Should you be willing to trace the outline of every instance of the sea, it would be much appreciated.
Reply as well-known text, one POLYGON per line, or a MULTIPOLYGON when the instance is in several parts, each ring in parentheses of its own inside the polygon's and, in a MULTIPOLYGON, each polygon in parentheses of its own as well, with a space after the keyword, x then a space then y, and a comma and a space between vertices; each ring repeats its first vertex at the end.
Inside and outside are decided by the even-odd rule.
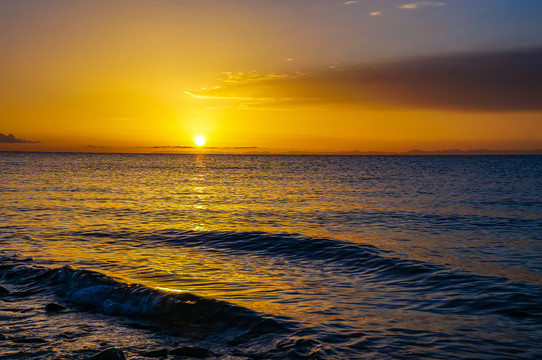
POLYGON ((88 359, 111 347, 121 350, 127 359, 176 358, 266 359, 542 359, 542 156, 368 156, 54 153, 0 152, 0 359, 88 359))

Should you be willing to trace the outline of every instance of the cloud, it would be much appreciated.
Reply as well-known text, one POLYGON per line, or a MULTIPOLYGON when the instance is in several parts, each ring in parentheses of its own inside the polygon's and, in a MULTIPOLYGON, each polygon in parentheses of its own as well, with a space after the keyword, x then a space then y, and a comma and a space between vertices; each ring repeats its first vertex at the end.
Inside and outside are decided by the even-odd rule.
POLYGON ((235 150, 252 149, 256 149, 259 147, 255 146, 245 146, 223 147, 214 147, 206 146, 202 147, 188 146, 153 146, 149 147, 144 147, 142 148, 159 149, 206 149, 235 150))
POLYGON ((376 11, 369 13, 371 16, 379 16, 383 14, 381 11, 376 11))
POLYGON ((0 143, 39 143, 39 141, 33 141, 22 139, 17 138, 12 134, 7 135, 7 136, 1 133, 0 134, 0 143))
POLYGON ((410 3, 399 6, 400 9, 417 9, 421 7, 438 7, 445 6, 445 3, 440 2, 420 1, 419 1, 414 3, 410 3))
POLYGON ((347 1, 342 4, 346 5, 349 5, 357 3, 357 1, 353 1, 355 0, 351 1, 347 1))
MULTIPOLYGON (((246 83, 251 82, 271 79, 285 77, 288 75, 284 74, 273 74, 275 73, 267 74, 261 74, 255 71, 245 73, 243 72, 235 72, 237 73, 229 72, 224 72, 223 75, 224 77, 222 81, 228 83, 246 83)), ((292 61, 292 58, 287 58, 286 61, 292 61)))
POLYGON ((391 63, 338 67, 310 73, 300 73, 271 78, 262 75, 260 80, 237 83, 225 83, 212 89, 193 91, 192 95, 201 99, 221 100, 240 109, 259 108, 292 109, 304 107, 341 106, 362 106, 366 108, 403 109, 407 108, 422 109, 435 109, 461 111, 542 111, 542 47, 533 49, 472 54, 461 54, 411 59, 391 63))

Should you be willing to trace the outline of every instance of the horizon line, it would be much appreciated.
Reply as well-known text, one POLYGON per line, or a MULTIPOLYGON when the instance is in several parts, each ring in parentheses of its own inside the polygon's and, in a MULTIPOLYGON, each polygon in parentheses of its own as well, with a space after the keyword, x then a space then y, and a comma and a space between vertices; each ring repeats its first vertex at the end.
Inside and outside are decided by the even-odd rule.
MULTIPOLYGON (((86 154, 145 154, 168 155, 292 155, 321 156, 325 155, 330 156, 425 156, 437 156, 441 155, 450 156, 463 156, 476 155, 480 156, 517 155, 542 155, 542 148, 538 149, 526 150, 525 149, 513 150, 500 149, 496 150, 484 149, 475 149, 465 150, 457 149, 435 150, 422 150, 414 149, 407 151, 400 152, 394 151, 361 151, 357 150, 349 151, 268 151, 238 153, 232 152, 205 152, 205 148, 197 152, 155 152, 117 151, 106 152, 108 151, 73 151, 29 150, 17 150, 13 149, 7 150, 0 150, 0 152, 48 153, 63 153, 86 154)), ((242 149, 240 148, 230 147, 229 149, 242 149)), ((209 148, 213 150, 217 148, 209 148)))

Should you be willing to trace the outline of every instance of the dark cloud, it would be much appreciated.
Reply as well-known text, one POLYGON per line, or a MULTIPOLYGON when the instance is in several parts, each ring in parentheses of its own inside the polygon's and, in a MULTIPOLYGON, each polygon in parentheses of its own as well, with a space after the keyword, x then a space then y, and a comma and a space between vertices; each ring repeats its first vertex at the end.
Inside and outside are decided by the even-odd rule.
POLYGON ((533 111, 542 110, 542 48, 524 50, 475 54, 461 54, 445 56, 419 58, 386 64, 340 67, 334 67, 324 71, 286 77, 268 78, 260 81, 226 84, 222 87, 193 93, 196 96, 212 98, 225 98, 238 101, 241 107, 281 107, 304 104, 338 105, 349 104, 380 108, 398 108, 439 109, 463 111, 533 111))
POLYGON ((251 149, 258 149, 258 147, 256 146, 238 146, 234 147, 207 147, 205 148, 216 149, 230 149, 234 150, 251 149))
POLYGON ((151 147, 146 147, 144 148, 162 149, 192 149, 196 147, 190 146, 153 146, 151 147))
POLYGON ((212 147, 206 146, 202 147, 188 146, 153 146, 148 148, 157 149, 231 149, 229 150, 234 149, 238 150, 245 149, 256 149, 259 147, 253 146, 248 146, 228 147, 212 147))
POLYGON ((39 143, 39 141, 33 141, 17 138, 12 134, 6 135, 0 133, 0 143, 39 143))

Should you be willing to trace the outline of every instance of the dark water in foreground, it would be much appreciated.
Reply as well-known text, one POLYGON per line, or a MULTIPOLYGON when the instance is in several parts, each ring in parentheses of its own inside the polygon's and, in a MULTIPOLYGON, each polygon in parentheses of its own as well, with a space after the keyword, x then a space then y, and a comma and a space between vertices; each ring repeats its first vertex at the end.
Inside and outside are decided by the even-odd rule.
POLYGON ((206 356, 227 359, 469 359, 542 359, 542 156, 443 157, 154 155, 0 153, 0 284, 10 293, 0 291, 0 340, 0 359, 84 359, 110 346, 122 348, 129 359, 147 359, 147 351, 194 346, 207 350, 206 356), (52 302, 67 306, 63 312, 45 312, 45 304, 52 302))

